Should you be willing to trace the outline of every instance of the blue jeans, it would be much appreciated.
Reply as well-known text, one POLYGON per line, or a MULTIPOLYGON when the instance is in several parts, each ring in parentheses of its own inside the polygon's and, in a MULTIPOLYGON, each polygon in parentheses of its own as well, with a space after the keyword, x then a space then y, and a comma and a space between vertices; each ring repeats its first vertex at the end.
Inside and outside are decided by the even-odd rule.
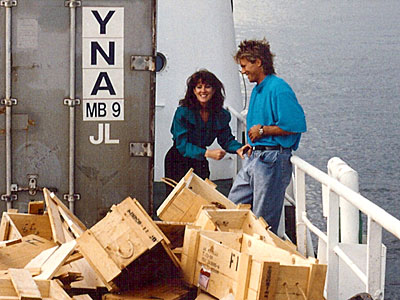
POLYGON ((262 216, 271 227, 271 230, 276 234, 278 228, 282 210, 286 188, 290 182, 292 170, 292 166, 290 161, 291 153, 291 149, 284 149, 282 150, 267 150, 263 151, 257 150, 253 151, 250 157, 245 158, 242 169, 238 173, 228 197, 232 201, 236 204, 242 203, 251 204, 252 210, 257 217, 262 216))

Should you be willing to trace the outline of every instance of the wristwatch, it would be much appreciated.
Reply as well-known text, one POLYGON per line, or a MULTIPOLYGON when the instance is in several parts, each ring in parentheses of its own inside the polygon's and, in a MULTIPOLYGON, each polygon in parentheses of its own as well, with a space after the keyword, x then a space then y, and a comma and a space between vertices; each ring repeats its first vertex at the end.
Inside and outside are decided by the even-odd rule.
POLYGON ((258 132, 260 136, 263 136, 264 133, 263 126, 261 126, 258 132))

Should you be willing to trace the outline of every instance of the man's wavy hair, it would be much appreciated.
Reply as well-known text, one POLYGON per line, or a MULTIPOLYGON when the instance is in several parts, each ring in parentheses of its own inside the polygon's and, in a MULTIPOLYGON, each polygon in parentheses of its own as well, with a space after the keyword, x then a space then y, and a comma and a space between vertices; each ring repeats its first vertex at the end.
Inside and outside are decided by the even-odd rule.
POLYGON ((201 106, 194 93, 194 89, 199 82, 211 85, 215 91, 212 98, 207 102, 207 109, 211 112, 218 112, 222 109, 225 97, 225 90, 223 85, 221 81, 212 73, 205 69, 201 69, 190 76, 187 80, 187 87, 185 97, 179 101, 179 105, 187 107, 191 109, 200 109, 201 106))
POLYGON ((265 75, 275 74, 275 70, 273 64, 273 59, 275 55, 270 51, 270 44, 265 38, 261 40, 246 40, 242 41, 239 45, 239 49, 234 57, 235 61, 239 63, 240 59, 245 58, 251 63, 255 63, 256 59, 260 59, 262 64, 263 70, 265 75))

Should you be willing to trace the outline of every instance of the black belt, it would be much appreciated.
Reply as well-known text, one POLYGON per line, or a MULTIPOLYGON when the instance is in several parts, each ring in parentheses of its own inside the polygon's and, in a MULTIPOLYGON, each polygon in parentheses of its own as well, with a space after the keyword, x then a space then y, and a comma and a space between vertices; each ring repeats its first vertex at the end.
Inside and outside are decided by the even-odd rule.
POLYGON ((265 146, 257 145, 252 147, 253 151, 256 150, 264 151, 269 150, 284 150, 288 149, 291 150, 291 148, 285 148, 279 145, 275 146, 265 146))

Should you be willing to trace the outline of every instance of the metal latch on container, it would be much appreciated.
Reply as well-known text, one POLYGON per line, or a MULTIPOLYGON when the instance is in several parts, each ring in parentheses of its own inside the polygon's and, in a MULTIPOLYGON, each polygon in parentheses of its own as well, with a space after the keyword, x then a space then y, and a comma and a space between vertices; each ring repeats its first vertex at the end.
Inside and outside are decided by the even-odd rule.
POLYGON ((8 195, 4 194, 2 195, 1 196, 1 200, 4 201, 16 201, 18 198, 16 194, 14 194, 8 195))
POLYGON ((80 99, 64 99, 64 105, 71 107, 74 107, 80 105, 80 99))
MULTIPOLYGON (((29 174, 27 175, 28 181, 28 186, 24 187, 22 187, 15 183, 10 185, 10 187, 11 193, 15 193, 9 196, 5 195, 2 196, 2 200, 6 200, 9 199, 10 197, 11 196, 12 200, 17 200, 18 198, 19 197, 15 194, 21 192, 28 192, 30 196, 34 196, 39 192, 43 191, 43 187, 39 187, 38 184, 38 177, 40 177, 36 174, 29 174), (7 199, 3 199, 3 196, 7 198, 7 199)), ((46 187, 51 191, 53 192, 57 192, 57 188, 46 187)))
POLYGON ((67 7, 71 8, 80 7, 81 5, 81 1, 78 1, 70 0, 68 1, 64 1, 64 6, 67 7))
POLYGON ((63 197, 63 199, 68 201, 69 202, 73 202, 81 199, 81 198, 80 194, 72 194, 74 195, 68 194, 64 194, 63 197))
POLYGON ((132 55, 131 58, 131 70, 142 71, 155 71, 156 69, 155 57, 151 56, 137 55, 132 55))
POLYGON ((130 156, 135 157, 153 157, 153 145, 154 144, 145 142, 146 143, 131 143, 129 144, 130 148, 130 156))
POLYGON ((8 106, 17 105, 18 102, 17 99, 2 99, 1 102, 2 105, 8 106))
POLYGON ((0 6, 9 7, 17 6, 17 0, 4 0, 0 1, 0 6))

